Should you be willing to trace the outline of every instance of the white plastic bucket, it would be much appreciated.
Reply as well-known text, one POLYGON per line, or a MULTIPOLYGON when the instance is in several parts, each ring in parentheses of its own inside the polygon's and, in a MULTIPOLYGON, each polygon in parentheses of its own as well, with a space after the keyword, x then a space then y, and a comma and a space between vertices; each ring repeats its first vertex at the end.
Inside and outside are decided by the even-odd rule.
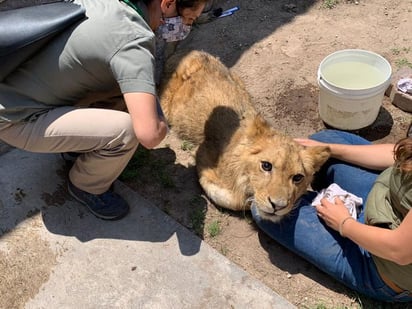
POLYGON ((390 64, 386 59, 379 55, 370 51, 355 49, 348 49, 335 52, 326 57, 320 64, 318 71, 318 82, 320 90, 319 95, 319 113, 322 120, 327 124, 335 128, 345 130, 355 130, 363 128, 373 123, 377 118, 382 102, 383 97, 386 90, 390 83, 392 71, 390 64))

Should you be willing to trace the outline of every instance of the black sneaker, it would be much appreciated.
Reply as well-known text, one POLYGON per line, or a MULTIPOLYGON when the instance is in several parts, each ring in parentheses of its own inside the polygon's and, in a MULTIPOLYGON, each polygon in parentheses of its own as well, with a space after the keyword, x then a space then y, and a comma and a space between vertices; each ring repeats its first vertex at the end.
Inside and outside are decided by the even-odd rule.
POLYGON ((116 193, 109 190, 102 194, 96 195, 89 193, 79 189, 73 185, 69 180, 68 183, 68 191, 72 197, 73 197, 78 201, 83 204, 97 217, 101 219, 110 220, 117 220, 123 218, 129 211, 129 206, 125 200, 121 196, 116 193))

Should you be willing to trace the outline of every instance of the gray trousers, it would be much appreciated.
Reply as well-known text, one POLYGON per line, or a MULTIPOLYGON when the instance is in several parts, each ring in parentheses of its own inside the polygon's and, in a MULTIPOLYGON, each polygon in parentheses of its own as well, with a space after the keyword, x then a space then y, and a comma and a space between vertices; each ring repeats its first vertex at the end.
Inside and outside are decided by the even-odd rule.
POLYGON ((135 136, 130 116, 128 113, 122 111, 94 108, 59 107, 39 116, 36 121, 13 124, 7 123, 0 123, 0 139, 12 146, 31 152, 47 153, 78 152, 82 153, 75 162, 69 173, 69 180, 80 189, 93 194, 100 194, 108 190, 111 185, 121 173, 135 152, 138 142, 135 136))

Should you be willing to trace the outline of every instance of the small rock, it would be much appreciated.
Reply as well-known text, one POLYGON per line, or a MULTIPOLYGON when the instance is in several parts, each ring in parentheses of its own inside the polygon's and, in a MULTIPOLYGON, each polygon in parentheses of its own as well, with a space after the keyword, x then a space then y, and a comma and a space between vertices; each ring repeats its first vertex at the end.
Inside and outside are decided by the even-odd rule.
POLYGON ((403 67, 396 72, 392 75, 391 82, 385 93, 391 100, 392 104, 396 106, 402 110, 408 112, 412 112, 412 95, 407 94, 400 91, 397 87, 398 81, 402 78, 412 78, 412 68, 407 67, 403 67))

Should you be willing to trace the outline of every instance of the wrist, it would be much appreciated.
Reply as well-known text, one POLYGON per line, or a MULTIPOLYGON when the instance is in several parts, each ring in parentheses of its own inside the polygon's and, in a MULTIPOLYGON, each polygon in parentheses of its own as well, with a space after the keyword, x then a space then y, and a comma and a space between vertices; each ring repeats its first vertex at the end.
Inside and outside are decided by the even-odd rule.
POLYGON ((348 216, 343 219, 342 220, 339 225, 339 234, 343 237, 345 237, 343 232, 343 228, 346 222, 352 219, 352 220, 356 220, 351 216, 348 216))

